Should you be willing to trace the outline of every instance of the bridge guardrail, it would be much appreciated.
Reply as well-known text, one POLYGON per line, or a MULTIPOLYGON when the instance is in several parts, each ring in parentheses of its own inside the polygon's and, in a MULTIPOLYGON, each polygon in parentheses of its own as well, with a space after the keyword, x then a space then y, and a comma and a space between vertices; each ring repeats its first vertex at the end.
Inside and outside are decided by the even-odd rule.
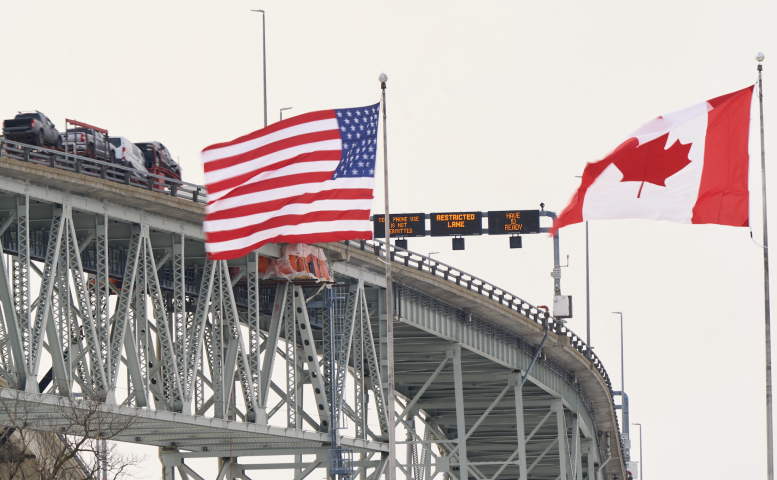
MULTIPOLYGON (((569 329, 560 321, 551 316, 547 312, 532 305, 519 297, 475 276, 462 271, 444 263, 405 249, 391 245, 391 259, 397 263, 427 272, 487 297, 525 316, 539 325, 543 326, 543 319, 548 317, 551 330, 558 335, 565 336, 570 339, 570 345, 590 360, 612 391, 611 381, 600 360, 581 338, 569 329)), ((364 251, 385 256, 384 240, 353 240, 342 242, 351 246, 355 246, 364 251)))
POLYGON ((134 168, 57 150, 30 145, 0 138, 0 155, 22 161, 109 180, 169 195, 203 204, 207 203, 207 198, 204 186, 194 184, 154 174, 138 172, 134 168))
MULTIPOLYGON (((394 262, 432 274, 487 297, 525 316, 539 325, 543 326, 543 319, 548 317, 551 330, 558 335, 569 337, 570 345, 591 361, 593 366, 600 374, 612 393, 612 383, 601 361, 582 339, 558 320, 551 316, 547 312, 532 305, 519 297, 475 276, 462 271, 444 263, 405 249, 391 245, 391 258, 394 262)), ((355 240, 342 242, 345 244, 356 247, 363 251, 385 256, 384 240, 355 240)))
MULTIPOLYGON (((432 274, 484 296, 523 315, 543 327, 543 318, 548 318, 551 330, 558 335, 569 337, 570 345, 588 359, 607 385, 611 396, 613 408, 615 408, 613 390, 611 380, 601 361, 579 336, 565 326, 563 322, 556 319, 547 312, 532 305, 519 297, 475 276, 462 271, 444 263, 391 244, 391 261, 432 274)), ((341 243, 386 258, 384 240, 350 240, 341 243)), ((581 395, 585 404, 596 424, 592 406, 579 384, 567 378, 571 373, 555 362, 543 362, 561 376, 569 381, 581 395)), ((616 415, 616 433, 620 439, 620 426, 616 415)), ((600 443, 600 454, 604 454, 600 443)))

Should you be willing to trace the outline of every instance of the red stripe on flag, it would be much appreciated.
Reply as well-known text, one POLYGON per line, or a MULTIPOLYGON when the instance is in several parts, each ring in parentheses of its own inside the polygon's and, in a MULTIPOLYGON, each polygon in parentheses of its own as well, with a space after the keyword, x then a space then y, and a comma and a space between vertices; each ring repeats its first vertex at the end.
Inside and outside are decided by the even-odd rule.
POLYGON ((751 105, 754 85, 741 90, 709 101, 713 108, 708 114, 708 123, 705 141, 705 155, 698 197, 693 209, 692 224, 704 224, 708 223, 735 226, 749 226, 749 196, 748 185, 749 155, 748 151, 751 105))
POLYGON ((212 172, 251 161, 276 152, 306 144, 330 140, 338 140, 341 138, 338 130, 328 130, 324 131, 303 134, 292 137, 279 140, 247 152, 234 156, 211 161, 204 164, 204 173, 212 172))
POLYGON ((302 114, 274 124, 228 142, 215 144, 204 148, 202 152, 239 144, 271 134, 289 127, 315 121, 336 118, 334 110, 324 110, 302 114))
MULTIPOLYGON (((301 155, 263 167, 222 181, 210 183, 206 185, 209 193, 216 193, 243 185, 253 178, 263 173, 277 170, 284 167, 294 164, 299 164, 308 162, 325 161, 339 161, 342 155, 340 151, 317 151, 301 155)), ((235 195, 231 193, 218 199, 220 199, 235 195)), ((334 171, 332 169, 328 174, 330 179, 334 171)), ((249 187, 255 184, 249 184, 245 187, 249 187)))
POLYGON ((372 232, 368 230, 366 231, 352 231, 322 232, 309 234, 289 235, 280 235, 269 239, 263 240, 251 246, 236 250, 208 253, 207 255, 210 260, 227 260, 242 257, 266 244, 273 243, 308 243, 306 244, 366 239, 372 239, 372 232))
POLYGON ((256 233, 274 228, 285 226, 295 226, 307 223, 316 222, 324 222, 342 220, 369 220, 370 214, 370 210, 349 210, 345 211, 320 211, 297 215, 283 215, 271 218, 264 222, 245 226, 231 230, 211 232, 206 232, 205 235, 208 242, 221 242, 233 240, 246 237, 256 233))
POLYGON ((360 200, 373 198, 373 189, 335 189, 314 193, 307 193, 286 198, 237 207, 216 212, 206 215, 205 221, 231 219, 235 219, 254 214, 263 213, 280 210, 282 207, 293 204, 310 204, 317 201, 324 200, 360 200))

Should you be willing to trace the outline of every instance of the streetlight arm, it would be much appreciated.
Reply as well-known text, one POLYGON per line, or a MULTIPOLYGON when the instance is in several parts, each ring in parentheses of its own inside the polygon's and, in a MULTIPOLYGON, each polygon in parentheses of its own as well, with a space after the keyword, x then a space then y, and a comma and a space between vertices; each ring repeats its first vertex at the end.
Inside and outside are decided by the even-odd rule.
POLYGON ((640 474, 639 476, 641 480, 643 479, 643 469, 642 448, 642 424, 640 423, 633 423, 633 425, 637 425, 641 428, 639 428, 640 438, 640 460, 639 464, 640 474))

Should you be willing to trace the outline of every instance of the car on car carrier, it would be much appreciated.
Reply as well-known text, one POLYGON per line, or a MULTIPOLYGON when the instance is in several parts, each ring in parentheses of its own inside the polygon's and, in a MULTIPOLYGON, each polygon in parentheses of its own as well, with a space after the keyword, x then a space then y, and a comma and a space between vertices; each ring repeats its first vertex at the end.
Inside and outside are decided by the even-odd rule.
POLYGON ((143 152, 145 160, 145 167, 151 173, 175 179, 180 180, 182 175, 181 167, 172 157, 167 148, 161 142, 156 141, 152 142, 144 142, 135 144, 143 152))
POLYGON ((77 127, 67 129, 66 133, 62 135, 63 139, 63 143, 65 151, 106 161, 113 163, 115 154, 114 150, 109 142, 107 130, 74 120, 67 119, 66 123, 77 127))
POLYGON ((37 111, 32 112, 19 112, 14 119, 3 120, 3 136, 8 140, 31 144, 41 147, 51 146, 59 149, 61 145, 61 137, 54 124, 45 115, 37 111))

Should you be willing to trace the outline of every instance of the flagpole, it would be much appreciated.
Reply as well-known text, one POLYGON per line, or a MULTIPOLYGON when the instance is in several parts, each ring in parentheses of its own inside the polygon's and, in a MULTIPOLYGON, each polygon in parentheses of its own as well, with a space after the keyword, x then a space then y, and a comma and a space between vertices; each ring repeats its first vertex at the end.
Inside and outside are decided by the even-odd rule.
POLYGON ((388 78, 385 73, 381 73, 378 79, 381 83, 382 95, 383 125, 384 165, 385 221, 386 282, 386 304, 387 326, 387 364, 388 381, 387 410, 386 414, 388 427, 389 447, 388 470, 387 480, 395 480, 395 465, 396 461, 395 454, 395 417, 394 362, 393 324, 393 308, 391 268, 390 241, 389 187, 387 158, 386 101, 386 83, 388 78))
POLYGON ((767 437, 767 480, 774 480, 773 437, 772 392, 771 350, 770 315, 770 299, 769 276, 767 214, 766 191, 765 158, 762 81, 762 62, 765 58, 761 52, 756 57, 758 64, 758 92, 760 115, 761 164, 762 184, 763 239, 764 267, 765 311, 766 389, 767 437))

